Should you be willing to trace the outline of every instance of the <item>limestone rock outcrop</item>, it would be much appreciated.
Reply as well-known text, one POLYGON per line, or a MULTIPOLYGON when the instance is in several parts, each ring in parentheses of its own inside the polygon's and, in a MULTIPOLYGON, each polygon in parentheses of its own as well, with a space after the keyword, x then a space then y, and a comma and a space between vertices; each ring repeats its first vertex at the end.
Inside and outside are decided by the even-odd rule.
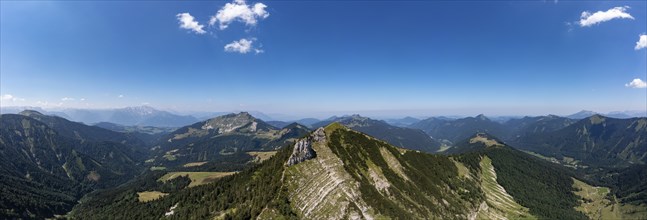
POLYGON ((294 165, 302 162, 316 157, 316 153, 312 147, 313 142, 320 142, 325 141, 326 137, 325 136, 324 128, 320 128, 315 131, 308 137, 302 139, 296 142, 294 146, 293 152, 287 162, 288 166, 294 165))

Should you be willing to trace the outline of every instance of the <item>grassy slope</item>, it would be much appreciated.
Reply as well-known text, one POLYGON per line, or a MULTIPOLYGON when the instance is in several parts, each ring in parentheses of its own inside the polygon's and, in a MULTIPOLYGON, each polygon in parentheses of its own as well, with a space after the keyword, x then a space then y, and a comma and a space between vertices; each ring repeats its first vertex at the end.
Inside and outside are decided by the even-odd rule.
POLYGON ((614 203, 606 196, 610 192, 609 188, 603 187, 595 187, 581 181, 574 179, 574 183, 573 187, 577 189, 576 194, 582 198, 580 205, 576 209, 586 214, 589 218, 594 219, 620 219, 621 215, 618 209, 614 207, 614 203))
POLYGON ((139 201, 142 202, 146 202, 158 199, 164 196, 168 195, 168 193, 165 193, 157 191, 142 191, 144 192, 139 192, 137 193, 139 201))
POLYGON ((214 181, 220 178, 234 174, 236 172, 170 172, 163 176, 158 180, 163 181, 167 181, 176 178, 180 176, 188 176, 191 180, 189 187, 197 186, 209 183, 214 181))
POLYGON ((487 151, 487 156, 490 157, 497 173, 497 182, 503 186, 509 194, 513 196, 518 203, 526 207, 530 208, 530 213, 541 218, 557 218, 580 219, 587 218, 584 214, 575 210, 578 205, 578 198, 573 192, 573 181, 570 174, 563 168, 558 165, 533 157, 522 152, 509 148, 498 148, 487 151))
POLYGON ((187 163, 182 166, 183 167, 187 168, 188 167, 196 167, 201 166, 207 163, 208 162, 189 162, 191 163, 187 163))
POLYGON ((609 194, 611 192, 609 188, 592 186, 584 182, 574 179, 574 183, 573 187, 577 189, 576 194, 582 198, 580 205, 577 210, 581 211, 587 215, 591 219, 645 219, 647 216, 647 205, 620 204, 613 195, 609 194))
POLYGON ((501 219, 505 218, 510 219, 536 219, 529 213, 529 209, 518 204, 511 195, 507 193, 505 189, 497 182, 497 175, 491 160, 489 157, 485 156, 481 160, 480 164, 481 170, 481 185, 486 197, 487 209, 481 209, 478 218, 481 219, 501 219))
POLYGON ((268 159, 276 154, 276 151, 250 151, 246 153, 255 158, 254 160, 258 162, 260 162, 264 161, 268 159))

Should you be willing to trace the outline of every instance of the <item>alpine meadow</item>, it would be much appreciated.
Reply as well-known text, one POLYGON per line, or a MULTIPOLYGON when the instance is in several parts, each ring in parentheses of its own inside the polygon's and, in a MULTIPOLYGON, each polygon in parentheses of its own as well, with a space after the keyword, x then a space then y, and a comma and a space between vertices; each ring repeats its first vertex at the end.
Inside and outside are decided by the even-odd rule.
POLYGON ((332 219, 464 219, 468 220, 511 219, 591 219, 596 220, 647 219, 647 1, 529 1, 355 0, 343 1, 293 0, 118 1, 0 0, 0 219, 332 219))

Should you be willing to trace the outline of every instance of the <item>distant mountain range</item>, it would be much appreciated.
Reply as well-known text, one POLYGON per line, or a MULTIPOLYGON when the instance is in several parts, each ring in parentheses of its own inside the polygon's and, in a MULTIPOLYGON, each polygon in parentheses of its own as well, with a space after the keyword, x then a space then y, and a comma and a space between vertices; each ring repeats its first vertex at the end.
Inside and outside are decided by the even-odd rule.
MULTIPOLYGON (((44 109, 39 107, 21 106, 0 107, 1 114, 16 114, 24 110, 33 110, 48 115, 54 115, 65 118, 72 121, 81 122, 89 125, 103 122, 107 122, 125 126, 181 127, 200 121, 209 119, 231 113, 232 112, 193 112, 185 114, 180 114, 167 111, 159 110, 149 106, 138 106, 110 109, 84 109, 76 108, 44 109)), ((290 116, 281 114, 267 114, 257 111, 248 111, 249 114, 268 123, 280 128, 293 122, 312 128, 312 125, 323 120, 315 118, 306 118, 295 120, 278 120, 273 117, 282 118, 290 118, 290 116)), ((614 118, 622 118, 647 117, 647 111, 615 111, 605 114, 597 113, 592 111, 582 110, 582 111, 563 117, 574 119, 581 119, 597 114, 614 118)), ((410 127, 414 124, 423 120, 421 119, 407 116, 402 118, 392 118, 384 119, 388 124, 401 127, 410 127)), ((524 116, 493 116, 495 117, 487 117, 492 121, 500 123, 504 123, 510 120, 522 118, 524 116)), ((448 117, 442 116, 437 116, 436 119, 453 120, 460 119, 463 117, 455 116, 448 117)), ((335 116, 324 120, 330 121, 335 116)))
POLYGON ((600 115, 613 118, 625 119, 629 118, 642 117, 647 117, 647 111, 613 111, 606 114, 595 112, 594 111, 582 110, 582 111, 566 116, 565 117, 573 119, 581 119, 590 117, 594 115, 600 115))
POLYGON ((142 126, 171 127, 179 127, 199 121, 194 116, 179 115, 164 111, 158 110, 148 106, 138 106, 136 107, 130 107, 115 109, 63 109, 56 111, 45 111, 39 108, 23 107, 4 107, 2 111, 3 114, 10 113, 17 113, 23 110, 32 109, 48 115, 56 115, 67 119, 73 121, 81 122, 87 124, 95 124, 101 122, 108 122, 122 125, 131 126, 137 125, 142 126))
POLYGON ((288 125, 293 123, 297 123, 308 127, 310 128, 314 128, 311 126, 316 123, 321 121, 321 120, 314 118, 306 118, 302 119, 289 121, 266 121, 267 123, 272 125, 278 128, 282 128, 288 125))
MULTIPOLYGON (((642 164, 647 163, 647 132, 646 128, 647 118, 639 118, 617 119, 596 114, 582 119, 574 119, 552 115, 547 116, 527 117, 509 120, 504 123, 495 122, 482 115, 453 120, 447 119, 431 118, 423 120, 410 126, 424 131, 432 137, 439 140, 447 140, 453 143, 452 145, 460 145, 459 141, 464 140, 475 133, 486 133, 512 146, 560 159, 566 157, 593 165, 618 165, 635 163, 642 164)), ((588 115, 590 112, 579 112, 579 116, 588 115)))
POLYGON ((386 122, 390 124, 395 126, 406 127, 412 124, 416 123, 420 121, 420 119, 411 117, 403 117, 405 118, 393 119, 389 119, 383 120, 386 122))
POLYGON ((411 128, 419 129, 424 131, 432 137, 436 139, 443 139, 455 142, 463 140, 476 133, 483 132, 499 137, 505 136, 508 128, 497 122, 492 121, 482 114, 475 117, 470 117, 452 120, 453 119, 437 118, 429 118, 408 126, 411 128))

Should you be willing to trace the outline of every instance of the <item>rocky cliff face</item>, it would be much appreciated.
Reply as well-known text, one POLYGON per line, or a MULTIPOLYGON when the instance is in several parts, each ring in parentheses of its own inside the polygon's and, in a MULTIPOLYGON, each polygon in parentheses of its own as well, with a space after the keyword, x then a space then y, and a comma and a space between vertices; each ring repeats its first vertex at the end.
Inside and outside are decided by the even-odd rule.
POLYGON ((296 142, 294 148, 293 152, 287 163, 288 166, 291 166, 313 158, 317 155, 316 154, 312 148, 311 144, 312 144, 311 140, 309 138, 305 138, 296 142))
POLYGON ((310 136, 300 140, 295 143, 292 155, 290 157, 287 162, 288 167, 302 162, 316 157, 316 153, 312 147, 313 142, 321 142, 325 141, 325 133, 322 127, 313 132, 310 136))
POLYGON ((313 132, 311 136, 316 142, 320 142, 325 141, 326 137, 325 132, 323 127, 319 128, 313 132))

